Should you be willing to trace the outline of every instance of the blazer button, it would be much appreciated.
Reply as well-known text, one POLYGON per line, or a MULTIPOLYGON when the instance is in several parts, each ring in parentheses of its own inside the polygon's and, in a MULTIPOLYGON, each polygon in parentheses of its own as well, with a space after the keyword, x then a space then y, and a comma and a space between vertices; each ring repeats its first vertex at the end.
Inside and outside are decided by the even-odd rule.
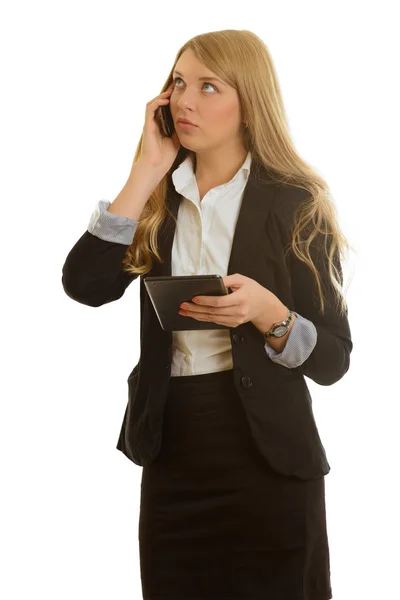
POLYGON ((243 336, 239 333, 234 333, 232 337, 233 337, 233 341, 236 343, 240 343, 243 342, 243 336))
POLYGON ((246 389, 251 387, 252 385, 252 381, 250 377, 249 376, 245 376, 241 378, 241 383, 242 387, 246 388, 246 389))

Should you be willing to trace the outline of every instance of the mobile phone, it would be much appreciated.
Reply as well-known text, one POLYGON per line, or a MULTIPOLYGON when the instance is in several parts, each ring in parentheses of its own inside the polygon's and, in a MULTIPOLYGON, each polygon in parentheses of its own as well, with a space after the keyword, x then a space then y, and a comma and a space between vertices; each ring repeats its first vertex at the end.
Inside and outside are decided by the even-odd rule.
POLYGON ((169 104, 165 106, 160 106, 157 110, 157 116, 160 128, 163 133, 166 137, 171 137, 174 130, 174 124, 169 104))

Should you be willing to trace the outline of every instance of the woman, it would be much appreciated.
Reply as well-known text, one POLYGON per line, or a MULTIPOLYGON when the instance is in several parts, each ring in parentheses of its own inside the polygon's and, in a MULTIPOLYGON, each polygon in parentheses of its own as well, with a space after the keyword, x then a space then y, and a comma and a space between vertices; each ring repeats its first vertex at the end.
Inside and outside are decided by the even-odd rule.
POLYGON ((117 447, 135 463, 143 466, 139 526, 140 561, 143 599, 233 598, 287 600, 329 600, 332 596, 325 504, 324 476, 330 469, 312 414, 311 402, 304 375, 323 385, 332 385, 348 371, 352 346, 339 257, 348 242, 340 231, 326 183, 297 154, 290 139, 277 79, 267 48, 255 34, 247 31, 228 30, 197 35, 180 49, 163 92, 147 104, 145 124, 128 181, 114 202, 99 201, 86 231, 68 255, 63 268, 63 286, 70 298, 95 307, 120 298, 132 280, 141 275, 141 358, 128 378, 129 398, 117 447), (187 303, 179 313, 188 321, 188 330, 163 331, 143 286, 143 275, 185 275, 230 272, 222 278, 233 293, 222 297, 202 296, 187 303), (170 137, 161 132, 160 108, 167 106, 175 129, 170 137), (192 319, 224 326, 214 329, 191 329, 192 319), (180 118, 191 121, 193 125, 181 125, 180 118))

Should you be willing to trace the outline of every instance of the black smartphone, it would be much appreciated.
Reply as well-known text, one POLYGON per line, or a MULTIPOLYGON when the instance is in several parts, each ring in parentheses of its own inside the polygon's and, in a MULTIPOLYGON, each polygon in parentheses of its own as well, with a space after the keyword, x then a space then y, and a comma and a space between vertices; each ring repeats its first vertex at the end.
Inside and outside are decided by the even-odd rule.
POLYGON ((164 106, 160 106, 157 110, 157 116, 160 127, 162 131, 166 137, 171 137, 174 130, 174 124, 171 113, 169 104, 164 106))

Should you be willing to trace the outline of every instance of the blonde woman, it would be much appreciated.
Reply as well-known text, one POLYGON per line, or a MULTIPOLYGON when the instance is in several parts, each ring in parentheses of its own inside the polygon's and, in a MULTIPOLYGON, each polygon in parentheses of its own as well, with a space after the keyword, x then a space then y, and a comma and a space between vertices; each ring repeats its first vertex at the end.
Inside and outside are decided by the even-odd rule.
POLYGON ((325 505, 325 477, 331 469, 315 423, 306 377, 322 385, 332 385, 348 372, 352 342, 344 296, 341 258, 348 243, 339 228, 328 186, 298 155, 291 140, 277 78, 267 46, 251 31, 223 30, 196 36, 181 47, 160 95, 147 103, 144 128, 127 182, 113 203, 101 199, 93 212, 87 230, 71 249, 63 267, 62 282, 66 293, 76 301, 95 307, 121 298, 130 283, 140 276, 141 355, 128 377, 128 401, 116 447, 142 469, 139 535, 141 580, 144 600, 205 598, 212 599, 330 600, 332 593, 325 505), (177 308, 185 326, 175 331, 164 331, 144 286, 146 276, 220 274, 231 293, 225 296, 200 296, 177 308))

